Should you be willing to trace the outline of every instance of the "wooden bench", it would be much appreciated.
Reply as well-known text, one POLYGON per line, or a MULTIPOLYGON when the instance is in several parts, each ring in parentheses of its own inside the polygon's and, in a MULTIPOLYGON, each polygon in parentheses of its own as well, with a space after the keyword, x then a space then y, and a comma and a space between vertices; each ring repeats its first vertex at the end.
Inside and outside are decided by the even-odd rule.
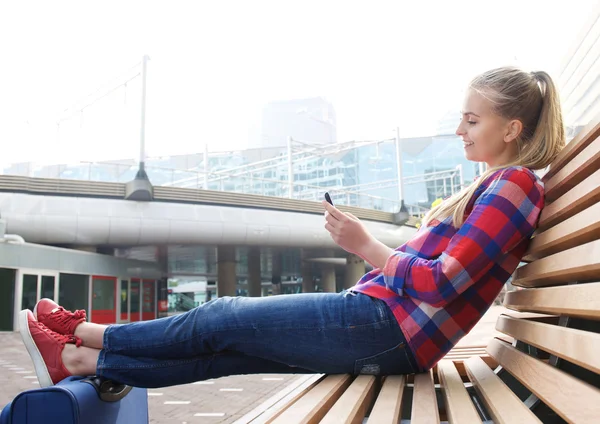
POLYGON ((486 347, 455 348, 430 372, 405 376, 302 375, 297 383, 274 396, 240 419, 236 423, 392 423, 405 422, 431 424, 442 421, 470 424, 480 422, 509 423, 600 423, 600 118, 586 127, 566 147, 543 178, 546 190, 546 205, 541 215, 539 228, 524 259, 525 264, 516 270, 512 284, 523 289, 506 293, 504 305, 515 313, 500 315, 495 328, 507 336, 492 339, 486 347))

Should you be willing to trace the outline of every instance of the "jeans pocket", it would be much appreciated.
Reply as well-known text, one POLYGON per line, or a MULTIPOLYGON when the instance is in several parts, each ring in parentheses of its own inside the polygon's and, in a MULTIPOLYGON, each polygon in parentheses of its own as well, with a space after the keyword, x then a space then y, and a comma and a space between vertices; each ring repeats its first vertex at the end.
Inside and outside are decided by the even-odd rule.
POLYGON ((413 367, 408 358, 406 350, 408 348, 405 342, 400 342, 399 344, 378 354, 361 359, 355 361, 354 374, 380 375, 397 374, 411 374, 415 372, 413 367))

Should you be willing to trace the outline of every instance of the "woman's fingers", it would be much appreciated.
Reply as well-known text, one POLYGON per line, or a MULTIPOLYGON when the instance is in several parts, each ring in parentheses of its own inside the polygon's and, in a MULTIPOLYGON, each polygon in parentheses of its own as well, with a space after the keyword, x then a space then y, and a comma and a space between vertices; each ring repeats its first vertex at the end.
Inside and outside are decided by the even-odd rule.
POLYGON ((333 215, 328 212, 325 212, 325 218, 327 222, 335 226, 340 224, 340 220, 336 219, 333 215))
POLYGON ((322 201, 323 206, 324 205, 326 212, 327 212, 335 219, 341 221, 345 219, 346 218, 345 214, 327 202, 326 201, 322 201))
POLYGON ((351 213, 350 212, 346 212, 345 215, 353 219, 358 221, 359 219, 351 213))
POLYGON ((337 235, 337 231, 335 227, 329 222, 325 224, 325 229, 331 233, 333 235, 337 235))

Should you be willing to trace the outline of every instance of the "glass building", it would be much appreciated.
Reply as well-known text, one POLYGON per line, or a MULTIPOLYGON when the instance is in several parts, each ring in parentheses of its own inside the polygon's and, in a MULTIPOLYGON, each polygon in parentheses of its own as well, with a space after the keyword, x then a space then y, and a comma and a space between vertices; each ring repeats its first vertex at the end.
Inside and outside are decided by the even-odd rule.
MULTIPOLYGON (((401 155, 397 155, 396 140, 337 143, 315 146, 310 146, 294 141, 288 146, 152 158, 146 159, 146 170, 152 183, 157 186, 168 186, 203 189, 320 201, 325 191, 330 193, 335 203, 393 212, 399 210, 398 170, 402 172, 404 202, 414 214, 423 213, 436 198, 449 196, 474 179, 480 171, 479 166, 464 159, 462 140, 452 134, 400 139, 401 155), (401 168, 396 164, 401 156, 401 168)), ((63 179, 89 180, 109 182, 128 182, 136 176, 137 165, 132 159, 106 162, 86 162, 40 166, 29 163, 14 164, 4 169, 4 174, 63 179)))

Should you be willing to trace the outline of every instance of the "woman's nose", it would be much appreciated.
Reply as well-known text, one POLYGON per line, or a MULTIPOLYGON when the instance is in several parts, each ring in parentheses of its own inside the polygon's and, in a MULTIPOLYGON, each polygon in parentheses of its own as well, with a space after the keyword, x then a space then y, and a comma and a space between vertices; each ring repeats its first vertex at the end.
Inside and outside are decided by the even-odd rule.
POLYGON ((462 123, 460 123, 457 128, 455 132, 456 135, 459 136, 463 135, 465 133, 462 127, 462 123))

